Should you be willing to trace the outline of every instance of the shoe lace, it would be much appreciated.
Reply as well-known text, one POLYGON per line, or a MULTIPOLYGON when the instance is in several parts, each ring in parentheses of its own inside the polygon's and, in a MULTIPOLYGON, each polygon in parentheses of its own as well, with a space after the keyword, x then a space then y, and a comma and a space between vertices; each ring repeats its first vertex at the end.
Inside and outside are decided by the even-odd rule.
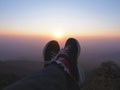
POLYGON ((50 64, 54 59, 56 55, 56 53, 55 52, 51 52, 50 58, 51 57, 52 57, 51 60, 46 61, 43 63, 47 64, 50 64))
POLYGON ((57 57, 60 55, 64 55, 68 57, 69 57, 68 54, 70 49, 70 45, 60 50, 59 52, 55 57, 53 53, 52 56, 53 54, 53 57, 51 61, 56 61, 57 57))
POLYGON ((52 58, 56 56, 56 53, 55 52, 51 52, 51 56, 52 58))
POLYGON ((60 54, 64 54, 68 56, 69 51, 70 49, 70 45, 66 47, 62 49, 61 48, 60 54))

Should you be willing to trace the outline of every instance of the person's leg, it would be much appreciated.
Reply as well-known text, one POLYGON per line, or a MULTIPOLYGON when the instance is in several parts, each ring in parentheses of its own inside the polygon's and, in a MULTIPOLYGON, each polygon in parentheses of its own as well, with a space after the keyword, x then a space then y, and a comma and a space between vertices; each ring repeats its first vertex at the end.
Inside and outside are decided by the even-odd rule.
POLYGON ((78 83, 79 83, 79 74, 78 65, 77 64, 79 63, 77 63, 79 55, 80 55, 80 52, 81 50, 79 42, 75 39, 73 38, 69 38, 66 42, 65 47, 61 50, 57 56, 57 60, 60 56, 61 58, 62 56, 63 60, 59 61, 56 60, 57 63, 61 63, 64 64, 65 68, 66 68, 70 71, 68 72, 71 77, 78 83), (67 62, 67 66, 66 64, 67 62))
POLYGON ((64 67, 64 71, 66 71, 68 76, 66 77, 67 79, 68 90, 79 90, 83 83, 84 79, 84 73, 79 69, 77 64, 78 58, 80 54, 81 49, 80 46, 79 42, 75 39, 73 38, 69 38, 66 42, 65 47, 61 50, 57 56, 57 58, 62 58, 55 61, 57 62, 55 63, 59 64, 64 67))
POLYGON ((67 90, 66 79, 66 75, 64 71, 63 72, 62 68, 58 67, 60 66, 56 64, 52 64, 48 66, 41 71, 36 73, 35 74, 28 77, 22 80, 21 80, 14 84, 10 86, 3 90, 67 90))
MULTIPOLYGON (((72 77, 71 79, 72 75, 71 77, 68 73, 70 73, 67 69, 67 73, 65 69, 70 68, 72 66, 68 65, 69 63, 66 62, 66 63, 65 62, 65 61, 69 61, 64 59, 66 58, 62 57, 58 58, 58 56, 62 53, 58 51, 60 51, 60 47, 58 43, 56 42, 58 41, 53 41, 55 40, 48 42, 49 43, 45 46, 43 54, 44 58, 44 61, 48 63, 46 63, 44 64, 45 68, 47 66, 54 60, 55 62, 58 61, 57 63, 58 64, 62 64, 62 66, 61 68, 64 69, 65 73, 66 72, 65 76, 66 76, 67 89, 70 90, 79 90, 80 88, 78 84, 78 82, 76 82, 72 77), (64 61, 64 65, 65 64, 68 64, 66 66, 68 67, 66 68, 65 67, 64 68, 63 63, 58 63, 60 61, 64 61), (55 59, 59 58, 58 59, 58 60, 55 59)), ((72 38, 69 38, 66 43, 65 46, 64 50, 66 47, 67 49, 69 45, 70 46, 72 47, 71 50, 72 48, 71 52, 69 49, 69 53, 76 53, 74 54, 78 56, 70 56, 74 58, 74 61, 72 61, 76 63, 75 67, 76 65, 77 67, 77 59, 79 55, 80 50, 80 46, 77 40, 72 38)))
POLYGON ((75 39, 73 38, 69 38, 66 42, 65 46, 63 50, 60 50, 60 47, 58 43, 56 42, 58 41, 54 41, 54 40, 50 42, 48 42, 48 43, 44 49, 44 61, 47 62, 45 61, 49 62, 46 64, 49 65, 51 61, 53 61, 54 59, 54 61, 58 63, 56 64, 62 64, 63 68, 64 66, 64 71, 67 72, 66 79, 67 77, 67 84, 69 89, 67 90, 76 90, 75 87, 80 88, 80 87, 84 81, 84 74, 81 70, 80 71, 81 67, 78 71, 77 62, 80 52, 80 50, 81 50, 79 42, 75 39), (54 57, 51 57, 52 55, 54 57), (51 58, 52 58, 52 60, 50 59, 51 58), (57 59, 59 60, 56 60, 57 59))

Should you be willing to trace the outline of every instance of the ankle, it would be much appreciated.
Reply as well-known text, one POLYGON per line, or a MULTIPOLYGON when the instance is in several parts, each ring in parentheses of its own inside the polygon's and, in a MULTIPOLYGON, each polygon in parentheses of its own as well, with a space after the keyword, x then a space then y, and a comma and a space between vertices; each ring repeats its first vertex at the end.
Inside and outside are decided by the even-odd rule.
POLYGON ((64 71, 66 71, 70 76, 71 74, 71 67, 69 62, 66 58, 62 57, 59 57, 56 61, 56 63, 61 65, 64 69, 64 71))

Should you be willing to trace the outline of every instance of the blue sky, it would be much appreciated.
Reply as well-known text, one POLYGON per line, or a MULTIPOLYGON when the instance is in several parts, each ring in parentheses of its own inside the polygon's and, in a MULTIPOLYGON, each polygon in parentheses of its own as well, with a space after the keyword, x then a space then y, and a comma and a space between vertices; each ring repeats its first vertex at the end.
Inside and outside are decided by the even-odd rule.
POLYGON ((44 34, 49 33, 48 34, 53 32, 60 31, 66 34, 76 34, 87 35, 98 34, 119 35, 120 33, 120 0, 0 0, 0 32, 3 33, 24 33, 28 34, 29 33, 31 34, 46 33, 44 34))

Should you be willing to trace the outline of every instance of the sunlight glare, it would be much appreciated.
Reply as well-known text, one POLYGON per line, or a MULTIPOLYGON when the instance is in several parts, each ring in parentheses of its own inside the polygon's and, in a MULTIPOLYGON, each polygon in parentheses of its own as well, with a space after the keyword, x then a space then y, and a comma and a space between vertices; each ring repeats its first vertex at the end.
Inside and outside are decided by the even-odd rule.
POLYGON ((62 38, 63 37, 63 33, 58 31, 59 32, 55 32, 54 35, 56 38, 62 38))

